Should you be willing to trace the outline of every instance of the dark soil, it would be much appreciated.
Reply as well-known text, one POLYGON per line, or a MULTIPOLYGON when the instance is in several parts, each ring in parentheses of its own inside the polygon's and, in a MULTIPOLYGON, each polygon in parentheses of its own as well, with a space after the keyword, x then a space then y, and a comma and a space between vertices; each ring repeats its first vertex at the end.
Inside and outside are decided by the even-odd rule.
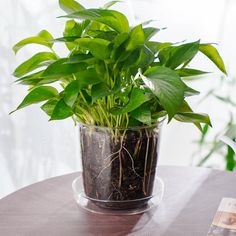
POLYGON ((106 129, 102 131, 95 127, 91 127, 81 126, 80 130, 83 171, 84 190, 87 197, 91 199, 97 205, 104 208, 119 209, 132 209, 144 207, 152 196, 153 186, 158 155, 158 134, 157 129, 150 128, 138 130, 134 130, 118 131, 118 135, 112 134, 112 130, 106 129), (103 200, 108 202, 102 202, 98 200, 103 200))

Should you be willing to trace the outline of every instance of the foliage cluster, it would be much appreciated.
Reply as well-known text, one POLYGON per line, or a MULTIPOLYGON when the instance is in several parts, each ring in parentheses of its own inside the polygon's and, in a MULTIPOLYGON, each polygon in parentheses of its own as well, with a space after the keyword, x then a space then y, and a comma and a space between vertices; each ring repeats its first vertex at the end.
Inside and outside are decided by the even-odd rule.
POLYGON ((199 52, 208 57, 222 72, 226 73, 224 64, 216 48, 210 44, 203 44, 199 41, 187 43, 174 44, 170 42, 163 42, 153 41, 152 37, 161 30, 143 23, 131 28, 125 15, 109 8, 117 1, 110 2, 102 8, 92 9, 87 9, 74 0, 59 0, 59 5, 68 14, 62 18, 67 18, 64 31, 63 37, 55 38, 46 30, 41 31, 38 35, 20 41, 13 48, 15 53, 28 44, 38 44, 47 47, 50 51, 39 52, 24 62, 15 69, 14 75, 19 83, 29 86, 29 92, 17 109, 36 103, 45 102, 40 108, 49 115, 51 120, 60 120, 70 117, 83 123, 100 126, 121 127, 148 125, 156 123, 158 118, 168 116, 168 122, 173 118, 179 121, 193 123, 201 130, 201 123, 211 125, 208 115, 200 113, 194 113, 186 100, 190 96, 199 94, 199 92, 189 87, 184 81, 183 77, 197 76, 207 73, 197 69, 190 68, 189 64, 199 52), (60 58, 53 48, 55 43, 63 43, 69 50, 68 57, 60 58), (61 91, 57 90, 58 82, 61 86, 61 91))

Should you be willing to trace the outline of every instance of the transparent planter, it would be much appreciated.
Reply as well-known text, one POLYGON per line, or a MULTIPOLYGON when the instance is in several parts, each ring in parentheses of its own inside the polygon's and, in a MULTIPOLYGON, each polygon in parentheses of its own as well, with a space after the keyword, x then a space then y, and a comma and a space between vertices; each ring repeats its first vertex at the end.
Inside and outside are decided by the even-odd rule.
POLYGON ((80 124, 80 132, 81 152, 83 172, 82 177, 74 181, 73 186, 77 202, 80 200, 80 204, 95 205, 98 211, 130 211, 135 212, 141 209, 150 209, 149 201, 155 196, 161 201, 163 193, 163 184, 160 179, 155 176, 158 157, 158 146, 160 126, 161 122, 159 124, 141 127, 121 128, 115 128, 92 126, 80 124), (155 181, 160 189, 155 189, 155 195, 153 191, 155 181))

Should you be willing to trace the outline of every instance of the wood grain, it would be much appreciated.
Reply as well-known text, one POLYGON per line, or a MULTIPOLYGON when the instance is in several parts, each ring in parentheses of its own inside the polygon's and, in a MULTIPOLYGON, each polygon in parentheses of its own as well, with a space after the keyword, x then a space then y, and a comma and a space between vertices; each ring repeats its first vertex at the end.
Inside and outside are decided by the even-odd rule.
POLYGON ((89 213, 79 208, 74 201, 71 186, 72 180, 79 174, 77 173, 53 178, 30 186, 20 190, 0 200, 0 235, 3 236, 107 236, 121 236, 125 235, 144 236, 205 236, 222 197, 229 197, 236 198, 236 174, 234 173, 217 171, 208 169, 185 167, 158 167, 157 174, 165 181, 165 193, 163 202, 157 209, 143 214, 132 216, 106 216, 89 213))

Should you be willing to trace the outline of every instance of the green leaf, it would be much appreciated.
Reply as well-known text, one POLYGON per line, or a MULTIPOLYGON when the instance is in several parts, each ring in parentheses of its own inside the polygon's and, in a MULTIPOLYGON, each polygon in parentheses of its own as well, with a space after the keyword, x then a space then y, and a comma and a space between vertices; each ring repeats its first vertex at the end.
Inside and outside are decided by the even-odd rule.
POLYGON ((51 99, 49 100, 44 104, 40 107, 47 115, 51 117, 52 114, 54 109, 55 109, 55 107, 58 101, 57 99, 51 99))
POLYGON ((129 34, 127 33, 120 33, 122 34, 118 34, 116 38, 113 41, 113 50, 111 54, 111 58, 115 60, 114 61, 118 62, 126 59, 130 54, 130 52, 126 52, 125 49, 125 45, 129 38, 129 34))
POLYGON ((78 80, 74 80, 76 81, 73 81, 65 88, 64 93, 64 100, 66 104, 70 107, 72 107, 74 104, 78 96, 79 91, 81 90, 81 86, 78 80))
POLYGON ((145 91, 138 89, 140 88, 133 88, 133 90, 131 92, 130 98, 128 104, 125 106, 120 108, 114 109, 110 112, 113 113, 111 114, 118 115, 130 112, 134 110, 140 106, 144 103, 151 99, 152 98, 143 92, 145 91))
POLYGON ((49 41, 52 42, 63 42, 64 43, 73 42, 80 37, 77 36, 68 36, 70 37, 65 37, 57 38, 49 41))
POLYGON ((45 61, 46 62, 52 61, 57 59, 56 55, 54 53, 48 52, 42 52, 38 53, 26 61, 16 68, 14 72, 14 76, 19 78, 20 77, 38 68, 46 65, 45 61))
POLYGON ((100 76, 94 68, 88 68, 88 69, 80 71, 80 72, 74 74, 75 78, 79 81, 81 88, 82 89, 83 89, 89 85, 93 85, 101 82, 102 80, 101 76, 100 76))
POLYGON ((44 70, 37 72, 23 77, 15 81, 15 82, 19 82, 20 84, 27 85, 34 85, 38 84, 39 81, 42 80, 41 75, 43 74, 44 70))
POLYGON ((16 110, 18 110, 27 106, 47 100, 58 96, 58 93, 56 89, 52 87, 48 86, 40 86, 42 87, 38 87, 29 92, 29 94, 23 99, 22 103, 18 106, 16 110))
POLYGON ((65 88, 64 93, 64 100, 67 105, 71 107, 73 106, 77 98, 80 91, 85 88, 89 85, 93 85, 101 82, 100 76, 97 73, 95 69, 91 68, 87 69, 87 70, 79 72, 75 74, 74 75, 76 79, 76 80, 73 81, 65 88))
POLYGON ((80 37, 81 37, 83 31, 85 27, 84 22, 79 23, 73 20, 68 20, 65 25, 65 28, 63 34, 64 38, 61 38, 66 40, 64 40, 66 43, 66 47, 71 51, 76 47, 76 43, 74 43, 74 40, 80 37), (70 40, 71 38, 71 42, 70 40))
POLYGON ((123 67, 126 68, 134 68, 134 69, 133 73, 136 74, 137 70, 140 68, 147 68, 152 62, 153 64, 154 59, 154 55, 153 53, 148 47, 144 46, 140 49, 138 49, 134 50, 124 62, 123 67))
POLYGON ((71 52, 76 46, 75 39, 82 37, 83 34, 87 29, 91 21, 87 20, 81 22, 77 22, 74 20, 70 20, 66 22, 65 27, 63 34, 64 37, 62 38, 57 39, 57 40, 62 42, 66 42, 67 49, 68 48, 71 52))
POLYGON ((67 105, 63 99, 61 99, 56 105, 52 113, 50 120, 60 120, 65 119, 73 115, 73 112, 71 108, 67 105))
POLYGON ((229 146, 227 146, 227 150, 226 161, 226 170, 233 171, 236 166, 236 163, 234 157, 235 159, 235 154, 233 149, 229 146))
POLYGON ((153 113, 151 118, 153 119, 151 120, 155 120, 155 121, 159 119, 167 116, 167 112, 163 110, 153 113))
POLYGON ((76 73, 80 71, 84 70, 88 67, 87 66, 85 63, 71 64, 66 64, 67 60, 66 58, 61 58, 63 59, 60 59, 48 66, 46 70, 44 72, 41 77, 45 78, 50 77, 56 77, 59 79, 62 77, 67 76, 71 76, 76 73))
POLYGON ((137 120, 143 123, 144 124, 150 125, 151 123, 151 114, 150 105, 146 103, 143 104, 136 109, 131 112, 131 117, 132 117, 137 120))
POLYGON ((191 123, 204 123, 209 125, 212 126, 211 123, 209 116, 206 114, 201 113, 187 112, 179 112, 173 117, 177 120, 182 122, 191 123))
POLYGON ((94 102, 99 99, 110 95, 114 93, 114 91, 109 88, 107 84, 102 82, 102 83, 97 84, 92 86, 91 92, 92 102, 94 102))
POLYGON ((126 16, 119 12, 114 10, 102 9, 89 9, 85 10, 82 10, 66 16, 64 17, 72 18, 85 19, 92 20, 97 22, 102 23, 115 30, 118 32, 122 33, 123 32, 129 32, 129 24, 127 19, 126 16))
POLYGON ((177 70, 176 69, 177 74, 181 77, 185 77, 196 76, 208 74, 210 72, 207 72, 199 70, 187 68, 182 68, 177 70))
POLYGON ((77 64, 83 62, 90 64, 92 64, 97 60, 90 54, 74 54, 76 55, 71 55, 68 59, 64 64, 77 64))
POLYGON ((59 4, 62 10, 63 10, 67 13, 69 14, 77 11, 83 10, 85 9, 82 5, 77 2, 73 0, 59 0, 59 4))
POLYGON ((199 91, 195 90, 190 87, 186 85, 185 84, 184 97, 195 96, 193 95, 198 95, 201 93, 199 91))
POLYGON ((144 68, 149 66, 154 60, 154 56, 153 52, 147 47, 145 46, 141 48, 138 60, 137 61, 135 64, 136 64, 138 68, 144 68))
POLYGON ((123 61, 122 67, 124 68, 128 68, 137 66, 140 54, 140 50, 138 49, 136 49, 136 50, 122 54, 121 55, 117 61, 117 62, 121 62, 123 61))
POLYGON ((184 101, 181 108, 175 116, 174 118, 179 121, 182 122, 190 123, 194 123, 195 126, 202 132, 203 132, 202 127, 200 123, 205 123, 211 126, 211 122, 209 117, 207 114, 203 114, 195 113, 193 111, 189 105, 186 101, 184 101))
POLYGON ((207 134, 209 129, 209 125, 207 124, 206 124, 203 126, 201 138, 199 141, 200 145, 202 145, 205 140, 207 134))
POLYGON ((164 43, 152 41, 148 41, 147 43, 146 41, 146 46, 155 54, 159 52, 161 50, 165 48, 167 48, 171 46, 173 44, 169 42, 164 43))
POLYGON ((23 47, 29 44, 38 44, 43 45, 49 48, 52 48, 53 44, 53 43, 47 41, 54 39, 53 38, 52 36, 48 31, 44 30, 42 32, 41 30, 37 36, 27 38, 20 41, 15 45, 14 44, 13 51, 16 53, 23 47))
MULTIPOLYGON (((86 102, 89 106, 92 102, 92 99, 90 95, 89 93, 88 95, 88 90, 85 89, 80 91, 80 95, 84 97, 82 98, 85 99, 86 102)), ((89 92, 91 93, 90 89, 89 92)), ((81 101, 83 102, 85 101, 81 101)))
POLYGON ((161 65, 165 66, 166 62, 168 61, 171 49, 171 47, 169 46, 167 47, 162 48, 160 51, 159 51, 157 56, 158 56, 159 61, 161 65))
POLYGON ((195 42, 189 43, 177 46, 171 47, 169 48, 168 53, 168 58, 166 62, 165 61, 165 66, 174 69, 178 67, 180 65, 192 59, 197 53, 199 49, 199 42, 201 41, 197 41, 195 42))
POLYGON ((94 38, 98 38, 103 39, 110 41, 113 41, 117 35, 117 32, 113 31, 109 31, 95 30, 90 30, 92 31, 87 31, 87 34, 92 37, 94 38))
POLYGON ((142 28, 142 25, 139 25, 135 27, 131 30, 130 34, 130 38, 128 42, 127 41, 126 50, 128 51, 132 51, 139 47, 143 46, 145 41, 145 36, 144 32, 142 28))
POLYGON ((106 3, 103 8, 106 9, 110 8, 111 7, 117 3, 121 2, 123 1, 109 1, 111 2, 106 3))
POLYGON ((91 21, 87 20, 81 22, 77 22, 74 20, 70 20, 66 22, 64 31, 63 36, 66 37, 81 37, 83 32, 87 29, 90 23, 90 22, 91 21))
POLYGON ((147 41, 157 33, 161 30, 160 29, 152 27, 147 27, 143 29, 145 37, 145 41, 147 41))
POLYGON ((77 39, 76 41, 80 47, 84 49, 89 50, 92 55, 97 58, 103 60, 108 59, 110 56, 110 51, 111 53, 109 46, 110 42, 106 40, 102 39, 94 38, 79 38, 81 39, 77 39))
POLYGON ((199 50, 211 60, 223 73, 227 75, 226 69, 223 61, 219 53, 215 47, 213 45, 209 44, 200 44, 199 50))
POLYGON ((61 78, 55 77, 49 77, 43 78, 42 75, 44 71, 45 70, 41 71, 28 75, 17 80, 14 82, 19 82, 20 84, 33 86, 37 86, 47 84, 53 83, 59 80, 61 78))
POLYGON ((164 107, 167 112, 169 117, 169 122, 171 119, 177 112, 180 108, 182 104, 184 99, 184 95, 185 85, 177 74, 172 70, 168 68, 159 66, 157 66, 149 69, 142 75, 141 76, 143 80, 147 87, 149 87, 153 94, 157 96, 162 107, 164 107))
MULTIPOLYGON (((52 40, 53 38, 51 34, 46 30, 43 30, 39 32, 38 35, 40 37, 48 41, 52 40)), ((52 43, 51 46, 53 45, 52 43)))
POLYGON ((129 38, 129 34, 127 33, 121 33, 120 35, 119 33, 113 41, 113 48, 116 49, 119 47, 129 38))

